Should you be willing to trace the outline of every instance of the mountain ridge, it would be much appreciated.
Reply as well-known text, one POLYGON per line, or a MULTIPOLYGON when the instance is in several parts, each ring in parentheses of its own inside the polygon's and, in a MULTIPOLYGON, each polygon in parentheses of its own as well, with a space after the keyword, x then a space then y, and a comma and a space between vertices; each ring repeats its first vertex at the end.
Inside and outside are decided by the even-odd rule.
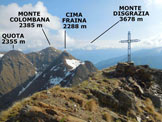
POLYGON ((61 51, 56 49, 53 47, 48 47, 44 49, 41 49, 43 50, 37 52, 33 52, 26 54, 27 57, 39 71, 42 71, 48 67, 51 62, 52 64, 53 60, 55 60, 61 53, 61 51))
MULTIPOLYGON (((65 51, 53 59, 53 61, 50 61, 47 66, 42 70, 42 67, 39 71, 39 68, 37 68, 29 61, 35 70, 35 75, 34 75, 29 79, 21 84, 20 84, 8 93, 4 95, 0 98, 0 106, 2 106, 0 109, 1 110, 6 108, 10 106, 13 102, 29 96, 34 93, 43 90, 47 89, 56 85, 60 85, 66 87, 70 87, 74 85, 76 85, 80 83, 87 78, 88 78, 89 75, 97 70, 91 62, 85 61, 87 62, 82 62, 78 60, 70 54, 67 52, 65 51)), ((51 48, 47 48, 44 50, 51 50, 51 48)), ((30 60, 27 58, 23 55, 27 61, 28 60, 30 60)), ((18 51, 18 53, 22 53, 20 52, 18 51)))
POLYGON ((61 122, 59 121, 68 122, 85 122, 89 121, 96 122, 156 122, 162 122, 162 113, 161 108, 162 104, 162 87, 161 80, 162 70, 152 69, 147 65, 136 66, 132 63, 118 63, 118 65, 99 71, 90 75, 88 79, 76 86, 69 88, 63 88, 59 86, 56 86, 46 90, 36 93, 29 97, 19 102, 15 103, 12 107, 5 111, 0 114, 0 120, 3 122, 12 122, 21 121, 26 122, 30 121, 33 122, 38 121, 47 122, 61 122))

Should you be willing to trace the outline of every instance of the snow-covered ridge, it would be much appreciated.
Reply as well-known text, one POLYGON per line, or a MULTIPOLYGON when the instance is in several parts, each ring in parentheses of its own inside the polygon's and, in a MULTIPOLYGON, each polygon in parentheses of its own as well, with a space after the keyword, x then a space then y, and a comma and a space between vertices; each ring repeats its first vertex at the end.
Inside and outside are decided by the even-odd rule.
POLYGON ((78 60, 72 59, 66 59, 66 63, 71 67, 72 67, 72 70, 76 69, 80 64, 84 64, 85 63, 78 60))

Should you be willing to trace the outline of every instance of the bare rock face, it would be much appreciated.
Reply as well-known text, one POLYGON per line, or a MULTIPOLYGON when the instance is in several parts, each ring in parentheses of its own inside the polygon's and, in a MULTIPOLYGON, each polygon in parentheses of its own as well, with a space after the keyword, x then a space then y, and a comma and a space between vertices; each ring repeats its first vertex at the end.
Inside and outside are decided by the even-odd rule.
POLYGON ((61 51, 56 49, 53 47, 49 47, 47 48, 42 50, 38 52, 34 52, 27 54, 26 55, 26 56, 32 63, 37 69, 39 71, 43 71, 57 58, 61 53, 61 51))
POLYGON ((119 99, 117 99, 112 95, 103 93, 103 92, 95 90, 91 90, 91 93, 98 98, 98 99, 100 103, 101 104, 106 107, 108 107, 114 110, 119 108, 120 101, 117 100, 119 99))
POLYGON ((160 96, 157 96, 153 94, 149 93, 144 93, 144 96, 150 98, 156 108, 160 108, 162 104, 161 103, 160 96))

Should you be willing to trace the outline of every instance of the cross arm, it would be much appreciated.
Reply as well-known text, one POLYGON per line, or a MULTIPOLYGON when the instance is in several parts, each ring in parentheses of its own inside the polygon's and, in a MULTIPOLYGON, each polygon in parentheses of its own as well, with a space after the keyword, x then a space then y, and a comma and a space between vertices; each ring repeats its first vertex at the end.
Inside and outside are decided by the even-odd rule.
POLYGON ((132 39, 131 42, 139 42, 141 40, 137 39, 132 39))
POLYGON ((128 43, 128 40, 121 40, 120 43, 128 43))

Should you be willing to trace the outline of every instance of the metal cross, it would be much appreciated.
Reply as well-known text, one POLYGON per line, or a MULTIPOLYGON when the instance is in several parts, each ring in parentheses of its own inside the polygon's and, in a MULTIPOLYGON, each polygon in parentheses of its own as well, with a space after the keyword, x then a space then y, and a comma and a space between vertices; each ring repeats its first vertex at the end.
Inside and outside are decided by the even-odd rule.
POLYGON ((131 39, 131 32, 129 30, 128 35, 128 40, 121 40, 120 43, 128 43, 128 63, 132 62, 131 61, 131 43, 134 42, 139 42, 141 40, 137 39, 131 39))

